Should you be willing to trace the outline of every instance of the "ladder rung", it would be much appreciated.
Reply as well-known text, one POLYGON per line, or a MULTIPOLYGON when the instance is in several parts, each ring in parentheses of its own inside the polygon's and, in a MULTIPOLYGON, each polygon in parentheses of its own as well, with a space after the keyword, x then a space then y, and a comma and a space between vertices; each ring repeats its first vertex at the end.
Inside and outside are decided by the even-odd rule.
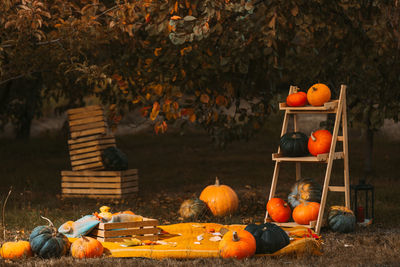
POLYGON ((330 191, 335 192, 345 192, 345 186, 330 186, 328 187, 330 191))
POLYGON ((343 136, 337 136, 337 141, 343 141, 344 140, 343 136))

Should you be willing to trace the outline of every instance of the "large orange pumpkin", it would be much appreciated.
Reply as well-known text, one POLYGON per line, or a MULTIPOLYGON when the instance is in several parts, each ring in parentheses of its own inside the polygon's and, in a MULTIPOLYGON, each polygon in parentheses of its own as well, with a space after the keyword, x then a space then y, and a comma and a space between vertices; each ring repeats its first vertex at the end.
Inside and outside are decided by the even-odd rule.
POLYGON ((319 154, 329 153, 332 139, 332 134, 327 130, 318 130, 316 131, 311 133, 311 135, 308 142, 308 149, 310 153, 311 154, 315 156, 319 154))
POLYGON ((220 242, 219 246, 219 250, 221 257, 226 258, 233 258, 240 259, 253 256, 256 250, 256 241, 254 237, 251 233, 247 231, 242 229, 238 229, 237 231, 229 231, 225 234, 220 242))
POLYGON ((294 221, 299 224, 307 225, 312 221, 316 221, 318 218, 320 204, 316 202, 306 202, 299 204, 293 211, 293 212, 292 216, 294 221))
POLYGON ((84 236, 82 237, 77 239, 72 243, 71 248, 71 253, 72 257, 81 259, 84 258, 92 258, 101 257, 103 253, 104 248, 100 241, 91 237, 84 236))
POLYGON ((238 197, 234 190, 230 187, 226 185, 221 185, 217 177, 214 185, 210 185, 205 188, 201 193, 199 199, 205 202, 211 211, 214 216, 223 216, 227 215, 232 214, 237 210, 239 202, 238 197))
POLYGON ((266 207, 269 215, 273 221, 283 223, 283 222, 287 222, 290 218, 291 214, 291 209, 289 206, 283 199, 279 198, 271 198, 268 202, 266 207))
POLYGON ((295 92, 287 96, 286 101, 287 105, 292 107, 296 107, 305 106, 307 103, 307 94, 304 92, 299 91, 295 90, 295 92))
POLYGON ((330 101, 331 97, 331 92, 329 88, 329 87, 324 84, 320 83, 319 83, 312 85, 309 89, 307 93, 307 100, 310 105, 315 106, 321 106, 325 104, 323 103, 330 101))
POLYGON ((4 243, 0 249, 0 256, 4 259, 19 259, 33 256, 33 253, 31 249, 30 243, 27 241, 18 241, 14 242, 8 242, 4 243))

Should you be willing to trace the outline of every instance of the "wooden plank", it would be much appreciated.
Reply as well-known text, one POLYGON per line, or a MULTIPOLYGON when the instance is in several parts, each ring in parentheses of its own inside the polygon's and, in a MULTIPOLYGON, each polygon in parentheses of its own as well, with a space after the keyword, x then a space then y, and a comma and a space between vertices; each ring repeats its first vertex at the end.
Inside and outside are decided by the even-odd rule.
POLYGON ((96 182, 100 183, 102 182, 106 183, 111 182, 121 182, 123 178, 119 177, 82 177, 76 176, 78 177, 63 176, 62 178, 62 182, 83 182, 81 183, 88 182, 96 182))
POLYGON ((61 197, 64 198, 80 198, 99 199, 114 199, 131 198, 137 196, 137 193, 119 195, 113 194, 104 194, 100 195, 94 194, 86 195, 88 194, 70 194, 62 193, 61 197))
POLYGON ((71 128, 75 126, 82 125, 83 125, 91 123, 101 122, 105 122, 105 120, 104 116, 93 116, 95 117, 91 117, 80 119, 69 121, 68 121, 70 129, 71 128))
POLYGON ((299 224, 295 222, 288 222, 284 223, 272 222, 270 223, 273 223, 281 227, 295 227, 302 226, 308 228, 314 228, 317 222, 318 221, 312 221, 307 225, 305 225, 299 224))
POLYGON ((345 197, 345 206, 349 209, 351 209, 350 200, 350 191, 349 170, 349 159, 348 138, 347 117, 347 111, 346 92, 347 88, 345 84, 341 86, 341 91, 342 91, 344 95, 343 99, 342 122, 343 142, 344 164, 344 175, 345 197))
MULTIPOLYGON (((98 237, 92 236, 95 238, 99 241, 102 242, 124 242, 125 239, 129 239, 129 237, 107 237, 109 238, 98 237)), ((134 237, 141 240, 147 240, 154 241, 158 240, 158 235, 147 235, 141 236, 139 235, 134 237)))
POLYGON ((287 110, 287 113, 290 114, 333 114, 337 113, 337 109, 332 109, 334 110, 287 110))
POLYGON ((85 130, 77 132, 73 132, 69 135, 71 135, 71 138, 78 138, 84 136, 98 134, 106 134, 107 132, 107 127, 103 127, 101 128, 92 129, 88 130, 85 130))
POLYGON ((138 173, 138 170, 136 169, 127 169, 129 170, 119 171, 69 171, 65 170, 61 171, 61 175, 64 176, 89 176, 87 177, 93 176, 97 176, 95 177, 102 176, 126 176, 133 175, 138 173))
POLYGON ((336 192, 345 192, 345 186, 330 186, 328 187, 329 191, 336 192))
POLYGON ((149 226, 148 228, 127 229, 114 230, 110 231, 111 230, 105 231, 107 230, 93 229, 90 233, 90 235, 92 235, 100 237, 111 237, 132 236, 136 235, 153 234, 158 234, 158 230, 157 228, 153 226, 149 226))
POLYGON ((102 158, 100 157, 91 157, 93 158, 88 158, 81 160, 71 160, 71 166, 75 166, 85 164, 97 162, 101 162, 102 160, 102 158))
POLYGON ((109 147, 114 147, 117 145, 110 143, 112 144, 103 144, 90 147, 77 150, 70 150, 69 152, 70 156, 92 152, 99 151, 103 150, 109 147))
POLYGON ((132 182, 120 183, 109 183, 83 182, 62 182, 61 185, 62 188, 111 188, 117 188, 134 187, 138 186, 138 181, 130 181, 132 182))
MULTIPOLYGON (((122 190, 124 189, 117 189, 119 188, 113 189, 108 189, 98 188, 94 189, 90 188, 83 188, 85 189, 79 188, 62 188, 62 193, 65 194, 81 194, 88 195, 92 194, 96 195, 111 194, 120 195, 123 193, 122 190)), ((138 187, 133 187, 129 189, 131 190, 124 190, 124 193, 129 193, 136 192, 138 191, 138 187)))
POLYGON ((337 141, 344 141, 344 137, 342 136, 338 136, 337 139, 337 141))
POLYGON ((313 112, 326 111, 335 109, 338 105, 338 100, 333 100, 328 102, 327 102, 323 105, 325 106, 314 106, 308 105, 301 107, 293 107, 287 106, 286 102, 279 103, 279 109, 282 110, 293 112, 298 111, 306 111, 313 112))
POLYGON ((76 150, 82 148, 99 145, 100 144, 115 144, 116 142, 114 137, 109 137, 111 138, 104 138, 96 140, 86 142, 75 144, 73 144, 69 145, 69 150, 76 150))
POLYGON ((144 217, 143 220, 144 221, 130 222, 110 223, 100 223, 96 228, 100 229, 101 230, 109 230, 113 229, 130 228, 135 228, 147 226, 158 226, 158 220, 144 217))
MULTIPOLYGON (((297 162, 326 162, 328 158, 329 154, 328 153, 322 154, 320 154, 316 156, 294 157, 285 157, 278 153, 273 153, 272 156, 272 160, 276 161, 297 162)), ((344 157, 344 156, 343 152, 335 152, 333 155, 333 159, 340 159, 344 157)))
POLYGON ((103 127, 107 127, 107 125, 105 121, 104 120, 96 122, 84 124, 75 126, 71 126, 69 130, 71 132, 75 132, 92 129, 95 128, 103 127))
POLYGON ((102 106, 100 105, 92 105, 88 106, 79 108, 75 108, 67 110, 67 114, 70 115, 79 113, 92 111, 97 110, 103 110, 102 106))
POLYGON ((85 111, 78 113, 68 115, 68 120, 74 120, 89 117, 96 116, 100 116, 98 115, 104 116, 104 111, 103 109, 99 109, 97 110, 93 110, 85 111))
POLYGON ((94 168, 98 169, 101 168, 99 167, 104 168, 104 166, 102 162, 100 161, 101 162, 97 162, 86 164, 76 166, 72 166, 72 170, 74 171, 85 170, 93 169, 94 168))
POLYGON ((98 134, 100 135, 95 135, 82 137, 74 139, 69 139, 68 142, 69 145, 74 144, 90 141, 104 139, 110 138, 114 138, 115 140, 115 136, 111 134, 103 135, 105 134, 98 134))
POLYGON ((101 156, 101 152, 100 150, 98 151, 91 152, 75 155, 71 155, 70 158, 71 161, 80 160, 82 159, 94 157, 101 156))

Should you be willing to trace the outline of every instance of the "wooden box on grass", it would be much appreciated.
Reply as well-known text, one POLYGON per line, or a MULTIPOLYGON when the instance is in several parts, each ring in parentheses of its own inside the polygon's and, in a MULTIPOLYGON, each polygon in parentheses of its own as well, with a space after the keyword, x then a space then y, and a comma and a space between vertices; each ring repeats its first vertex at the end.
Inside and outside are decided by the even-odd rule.
POLYGON ((74 197, 97 198, 126 198, 135 195, 138 191, 138 172, 136 168, 123 171, 87 171, 89 170, 81 171, 61 171, 62 181, 61 180, 62 197, 74 197))
POLYGON ((102 242, 122 242, 126 239, 137 238, 141 240, 148 240, 153 241, 158 240, 158 220, 154 219, 147 218, 143 218, 143 221, 133 222, 111 223, 101 223, 88 234, 89 236, 93 237, 102 242))
POLYGON ((69 125, 69 129, 72 140, 73 139, 85 136, 98 135, 107 134, 108 130, 103 108, 99 105, 90 106, 81 108, 69 109, 67 112, 69 125))
POLYGON ((73 139, 68 140, 68 144, 71 164, 72 170, 76 171, 83 170, 105 170, 104 165, 102 159, 102 151, 109 147, 116 147, 116 143, 114 135, 95 135, 93 136, 89 136, 73 139))

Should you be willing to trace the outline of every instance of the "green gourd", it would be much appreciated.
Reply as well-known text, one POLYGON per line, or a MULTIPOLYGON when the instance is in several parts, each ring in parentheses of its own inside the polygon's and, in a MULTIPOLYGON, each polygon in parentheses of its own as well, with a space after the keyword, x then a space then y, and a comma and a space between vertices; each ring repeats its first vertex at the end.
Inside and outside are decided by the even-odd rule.
POLYGON ((352 232, 355 230, 356 220, 354 213, 349 209, 345 207, 341 206, 332 206, 329 211, 328 214, 328 224, 332 231, 337 232, 345 233, 352 232))
POLYGON ((309 178, 303 178, 298 181, 293 185, 288 197, 288 201, 292 208, 293 208, 297 207, 300 203, 307 202, 320 202, 322 193, 322 188, 320 184, 309 178))
POLYGON ((282 155, 288 157, 298 157, 305 156, 309 154, 308 147, 308 138, 304 133, 300 132, 290 132, 283 135, 280 140, 280 146, 282 155))
POLYGON ((287 234, 283 229, 276 225, 272 223, 265 223, 260 225, 254 224, 250 224, 245 227, 245 230, 251 233, 255 237, 256 241, 256 254, 268 254, 273 253, 288 245, 290 242, 289 236, 287 234))

